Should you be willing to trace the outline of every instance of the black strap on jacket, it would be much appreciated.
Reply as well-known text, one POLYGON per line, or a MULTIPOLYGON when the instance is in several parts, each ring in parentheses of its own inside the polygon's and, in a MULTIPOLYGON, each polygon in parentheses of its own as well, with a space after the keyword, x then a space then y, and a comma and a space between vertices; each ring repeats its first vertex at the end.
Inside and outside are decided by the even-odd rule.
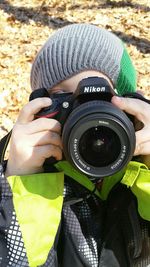
POLYGON ((12 130, 0 140, 0 164, 3 164, 5 154, 9 141, 11 136, 12 130))

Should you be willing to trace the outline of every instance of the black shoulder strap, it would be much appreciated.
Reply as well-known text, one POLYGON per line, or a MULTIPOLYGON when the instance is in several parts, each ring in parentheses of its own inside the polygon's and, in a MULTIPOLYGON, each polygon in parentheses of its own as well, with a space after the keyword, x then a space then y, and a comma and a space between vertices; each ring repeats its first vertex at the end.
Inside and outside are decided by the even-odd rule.
MULTIPOLYGON (((118 184, 118 185, 114 187, 112 191, 111 191, 107 200, 107 220, 105 224, 106 229, 106 233, 109 233, 109 229, 112 229, 112 236, 116 236, 116 242, 117 240, 117 236, 122 238, 124 246, 126 253, 126 257, 129 261, 128 266, 139 266, 143 267, 150 266, 150 253, 149 249, 150 245, 150 234, 149 232, 150 222, 142 219, 138 213, 137 201, 135 197, 131 191, 122 184, 118 184), (116 225, 116 227, 113 228, 113 225, 116 225)), ((115 255, 115 251, 120 258, 120 254, 118 246, 114 243, 112 248, 115 255)), ((107 249, 110 247, 109 243, 107 240, 107 249)), ((119 266, 124 266, 123 263, 119 266)))
POLYGON ((6 150, 11 136, 12 130, 0 140, 0 163, 2 164, 4 160, 5 152, 6 150))

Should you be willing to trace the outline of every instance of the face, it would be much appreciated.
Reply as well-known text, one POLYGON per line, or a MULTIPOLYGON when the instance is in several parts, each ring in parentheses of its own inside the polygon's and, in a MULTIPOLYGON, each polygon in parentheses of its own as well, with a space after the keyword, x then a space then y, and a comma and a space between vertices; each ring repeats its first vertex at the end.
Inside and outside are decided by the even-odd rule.
POLYGON ((77 74, 72 77, 61 82, 48 91, 50 94, 57 93, 70 92, 74 92, 76 89, 78 84, 82 79, 90 77, 94 77, 95 76, 105 78, 109 83, 112 88, 113 88, 113 85, 109 78, 105 75, 98 71, 90 70, 86 70, 88 71, 83 71, 77 74))

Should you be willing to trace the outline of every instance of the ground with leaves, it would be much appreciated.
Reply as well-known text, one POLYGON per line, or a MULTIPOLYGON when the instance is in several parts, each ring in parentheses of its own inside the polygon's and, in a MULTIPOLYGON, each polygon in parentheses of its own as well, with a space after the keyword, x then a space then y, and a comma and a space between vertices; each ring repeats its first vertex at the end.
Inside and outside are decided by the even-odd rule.
POLYGON ((22 106, 27 103, 30 91, 30 73, 31 65, 36 54, 45 41, 52 32, 60 27, 72 23, 85 22, 89 22, 95 25, 101 26, 115 33, 124 41, 131 56, 138 72, 138 89, 142 89, 149 98, 150 96, 150 78, 149 80, 150 67, 150 4, 149 0, 124 0, 120 1, 116 0, 112 1, 108 0, 91 1, 75 0, 69 1, 65 0, 59 1, 24 0, 20 1, 16 0, 0 0, 0 47, 1 45, 0 54, 0 137, 6 134, 12 127, 22 106))

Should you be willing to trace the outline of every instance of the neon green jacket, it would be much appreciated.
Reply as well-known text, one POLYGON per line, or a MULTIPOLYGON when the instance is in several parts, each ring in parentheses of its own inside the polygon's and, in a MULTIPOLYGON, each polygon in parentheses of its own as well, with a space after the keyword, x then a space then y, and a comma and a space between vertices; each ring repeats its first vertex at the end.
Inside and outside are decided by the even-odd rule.
MULTIPOLYGON (((94 185, 87 177, 76 170, 67 162, 59 162, 55 165, 59 172, 49 174, 49 173, 21 176, 23 177, 15 176, 7 177, 13 193, 13 201, 17 217, 21 230, 27 254, 30 267, 38 266, 44 263, 49 251, 53 245, 60 221, 63 202, 64 178, 64 174, 68 176, 83 185, 91 191, 94 189, 94 185), (38 213, 39 208, 42 213, 38 213), (43 217, 44 219, 44 225, 43 222, 43 217), (40 240, 40 243, 37 241, 40 240)), ((110 177, 104 179, 102 187, 100 191, 96 190, 95 193, 101 200, 106 200, 109 194, 109 193, 116 183, 120 182, 130 188, 133 193, 136 197, 138 202, 138 212, 143 219, 150 221, 150 172, 147 167, 143 164, 135 162, 130 162, 126 169, 110 177)))

